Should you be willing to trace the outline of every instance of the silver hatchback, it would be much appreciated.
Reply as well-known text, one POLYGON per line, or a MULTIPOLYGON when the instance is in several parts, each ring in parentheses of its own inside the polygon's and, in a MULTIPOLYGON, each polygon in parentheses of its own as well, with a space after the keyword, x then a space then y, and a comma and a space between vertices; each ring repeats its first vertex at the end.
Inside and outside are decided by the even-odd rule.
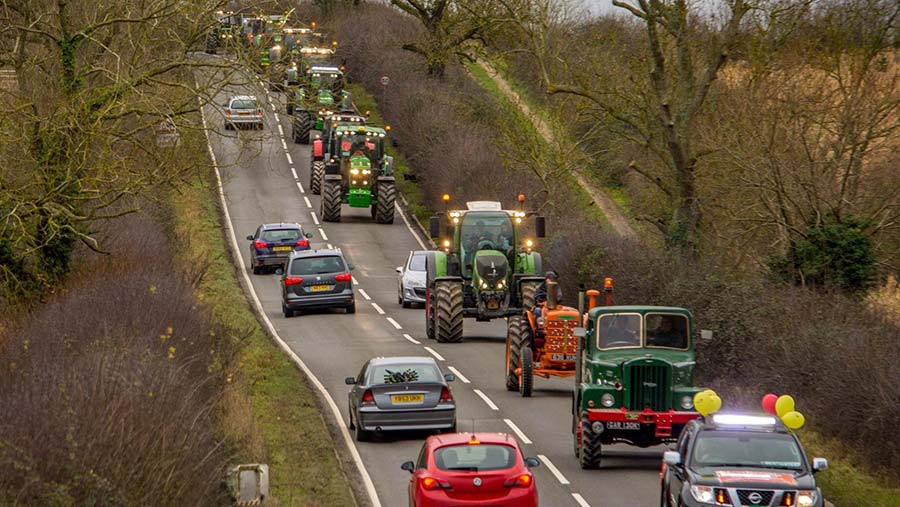
POLYGON ((349 394, 350 429, 354 430, 357 441, 368 441, 374 433, 405 430, 444 430, 450 432, 456 432, 456 405, 448 384, 456 378, 451 374, 443 374, 434 359, 430 357, 391 357, 370 359, 356 377, 347 377, 345 381, 351 388, 349 394))
POLYGON ((418 250, 420 251, 411 251, 404 266, 397 267, 396 270, 398 274, 398 302, 405 308, 409 308, 413 303, 425 305, 426 287, 426 279, 425 262, 427 251, 418 250))
POLYGON ((252 96, 238 95, 240 96, 233 96, 228 102, 224 104, 225 121, 224 125, 226 130, 234 129, 234 128, 245 125, 255 128, 263 129, 263 111, 256 97, 252 96))

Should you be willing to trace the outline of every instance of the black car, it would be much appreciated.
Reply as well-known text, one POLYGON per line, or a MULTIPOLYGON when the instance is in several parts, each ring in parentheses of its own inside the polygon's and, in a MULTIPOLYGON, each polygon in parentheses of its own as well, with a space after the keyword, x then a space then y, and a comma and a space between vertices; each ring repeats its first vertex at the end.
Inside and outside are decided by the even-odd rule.
POLYGON ((678 440, 676 450, 664 453, 661 477, 661 507, 675 506, 696 507, 702 506, 757 507, 821 507, 824 502, 821 491, 816 485, 814 474, 827 468, 828 464, 824 458, 814 458, 810 464, 798 439, 774 416, 760 415, 716 414, 705 419, 699 419, 689 422, 678 440))
POLYGON ((304 232, 299 224, 292 223, 261 224, 253 235, 249 235, 245 238, 251 242, 249 247, 250 253, 250 266, 254 274, 259 274, 268 267, 283 267, 292 251, 310 250, 309 240, 313 234, 304 232))
POLYGON ((327 249, 295 252, 291 254, 282 277, 282 307, 285 318, 291 317, 298 311, 304 309, 316 309, 337 307, 346 309, 349 314, 355 313, 355 299, 350 271, 353 267, 345 262, 340 249, 327 249))

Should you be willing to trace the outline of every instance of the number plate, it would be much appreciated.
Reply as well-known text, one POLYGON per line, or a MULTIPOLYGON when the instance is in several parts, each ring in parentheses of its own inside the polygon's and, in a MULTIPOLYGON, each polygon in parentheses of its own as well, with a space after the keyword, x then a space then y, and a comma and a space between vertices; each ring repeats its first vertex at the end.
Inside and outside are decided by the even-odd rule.
POLYGON ((391 400, 393 404, 399 404, 422 403, 424 400, 424 395, 420 394, 416 394, 414 395, 392 395, 391 400))
POLYGON ((495 300, 489 300, 487 304, 487 308, 490 309, 498 309, 499 307, 499 303, 495 300))
POLYGON ((640 430, 641 425, 637 422, 627 422, 611 421, 604 423, 607 429, 624 430, 640 430))
POLYGON ((576 355, 572 354, 552 354, 551 357, 553 360, 560 361, 572 361, 576 360, 576 355))
POLYGON ((308 288, 312 292, 330 291, 333 287, 330 285, 315 285, 308 288))
POLYGON ((293 248, 289 246, 275 246, 277 247, 273 247, 273 251, 289 251, 293 248))

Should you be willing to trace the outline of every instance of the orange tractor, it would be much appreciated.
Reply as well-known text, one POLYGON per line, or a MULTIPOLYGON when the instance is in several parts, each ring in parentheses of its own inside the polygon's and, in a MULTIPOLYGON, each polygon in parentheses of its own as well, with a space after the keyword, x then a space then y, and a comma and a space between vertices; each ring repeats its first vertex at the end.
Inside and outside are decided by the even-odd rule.
MULTIPOLYGON (((506 386, 509 391, 518 391, 524 397, 531 397, 535 376, 549 379, 551 376, 564 378, 575 376, 578 362, 578 338, 574 333, 575 328, 583 327, 583 323, 579 321, 580 309, 557 304, 557 283, 550 281, 547 285, 547 300, 534 305, 540 309, 540 317, 536 319, 534 311, 525 311, 520 315, 516 315, 508 317, 508 325, 506 347, 506 386)), ((612 279, 606 278, 604 285, 607 305, 611 305, 612 287, 612 279)), ((588 290, 587 294, 594 302, 601 293, 596 290, 588 290)))

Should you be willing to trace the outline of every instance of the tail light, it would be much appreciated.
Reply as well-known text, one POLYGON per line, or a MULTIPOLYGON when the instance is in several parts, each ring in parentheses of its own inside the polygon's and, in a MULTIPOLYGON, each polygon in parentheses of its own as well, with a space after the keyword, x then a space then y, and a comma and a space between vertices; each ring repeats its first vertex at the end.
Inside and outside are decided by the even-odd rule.
POLYGON ((424 477, 419 480, 424 490, 428 490, 445 489, 450 489, 451 487, 450 483, 446 481, 437 479, 432 477, 424 477))
POLYGON ((795 504, 795 492, 785 492, 782 498, 780 505, 782 506, 793 507, 795 504))
POLYGON ((533 476, 530 474, 521 474, 510 478, 504 482, 504 487, 530 487, 533 483, 533 476))
POLYGON ((225 113, 226 116, 231 116, 231 114, 232 114, 230 110, 226 110, 225 113))
POLYGON ((287 286, 298 285, 303 283, 303 279, 301 277, 291 276, 287 276, 284 280, 285 285, 287 286))
POLYGON ((257 249, 261 249, 268 248, 268 243, 264 241, 259 241, 259 240, 254 242, 254 247, 257 249))
POLYGON ((360 403, 363 404, 374 404, 375 402, 374 396, 371 390, 366 390, 363 395, 360 403))
POLYGON ((337 275, 334 277, 335 281, 344 282, 348 282, 352 280, 352 276, 349 272, 345 272, 337 275))
POLYGON ((451 393, 448 387, 442 387, 442 389, 440 397, 440 402, 452 402, 453 398, 451 393))
POLYGON ((295 246, 300 247, 309 247, 309 243, 308 239, 299 239, 295 244, 295 246))

